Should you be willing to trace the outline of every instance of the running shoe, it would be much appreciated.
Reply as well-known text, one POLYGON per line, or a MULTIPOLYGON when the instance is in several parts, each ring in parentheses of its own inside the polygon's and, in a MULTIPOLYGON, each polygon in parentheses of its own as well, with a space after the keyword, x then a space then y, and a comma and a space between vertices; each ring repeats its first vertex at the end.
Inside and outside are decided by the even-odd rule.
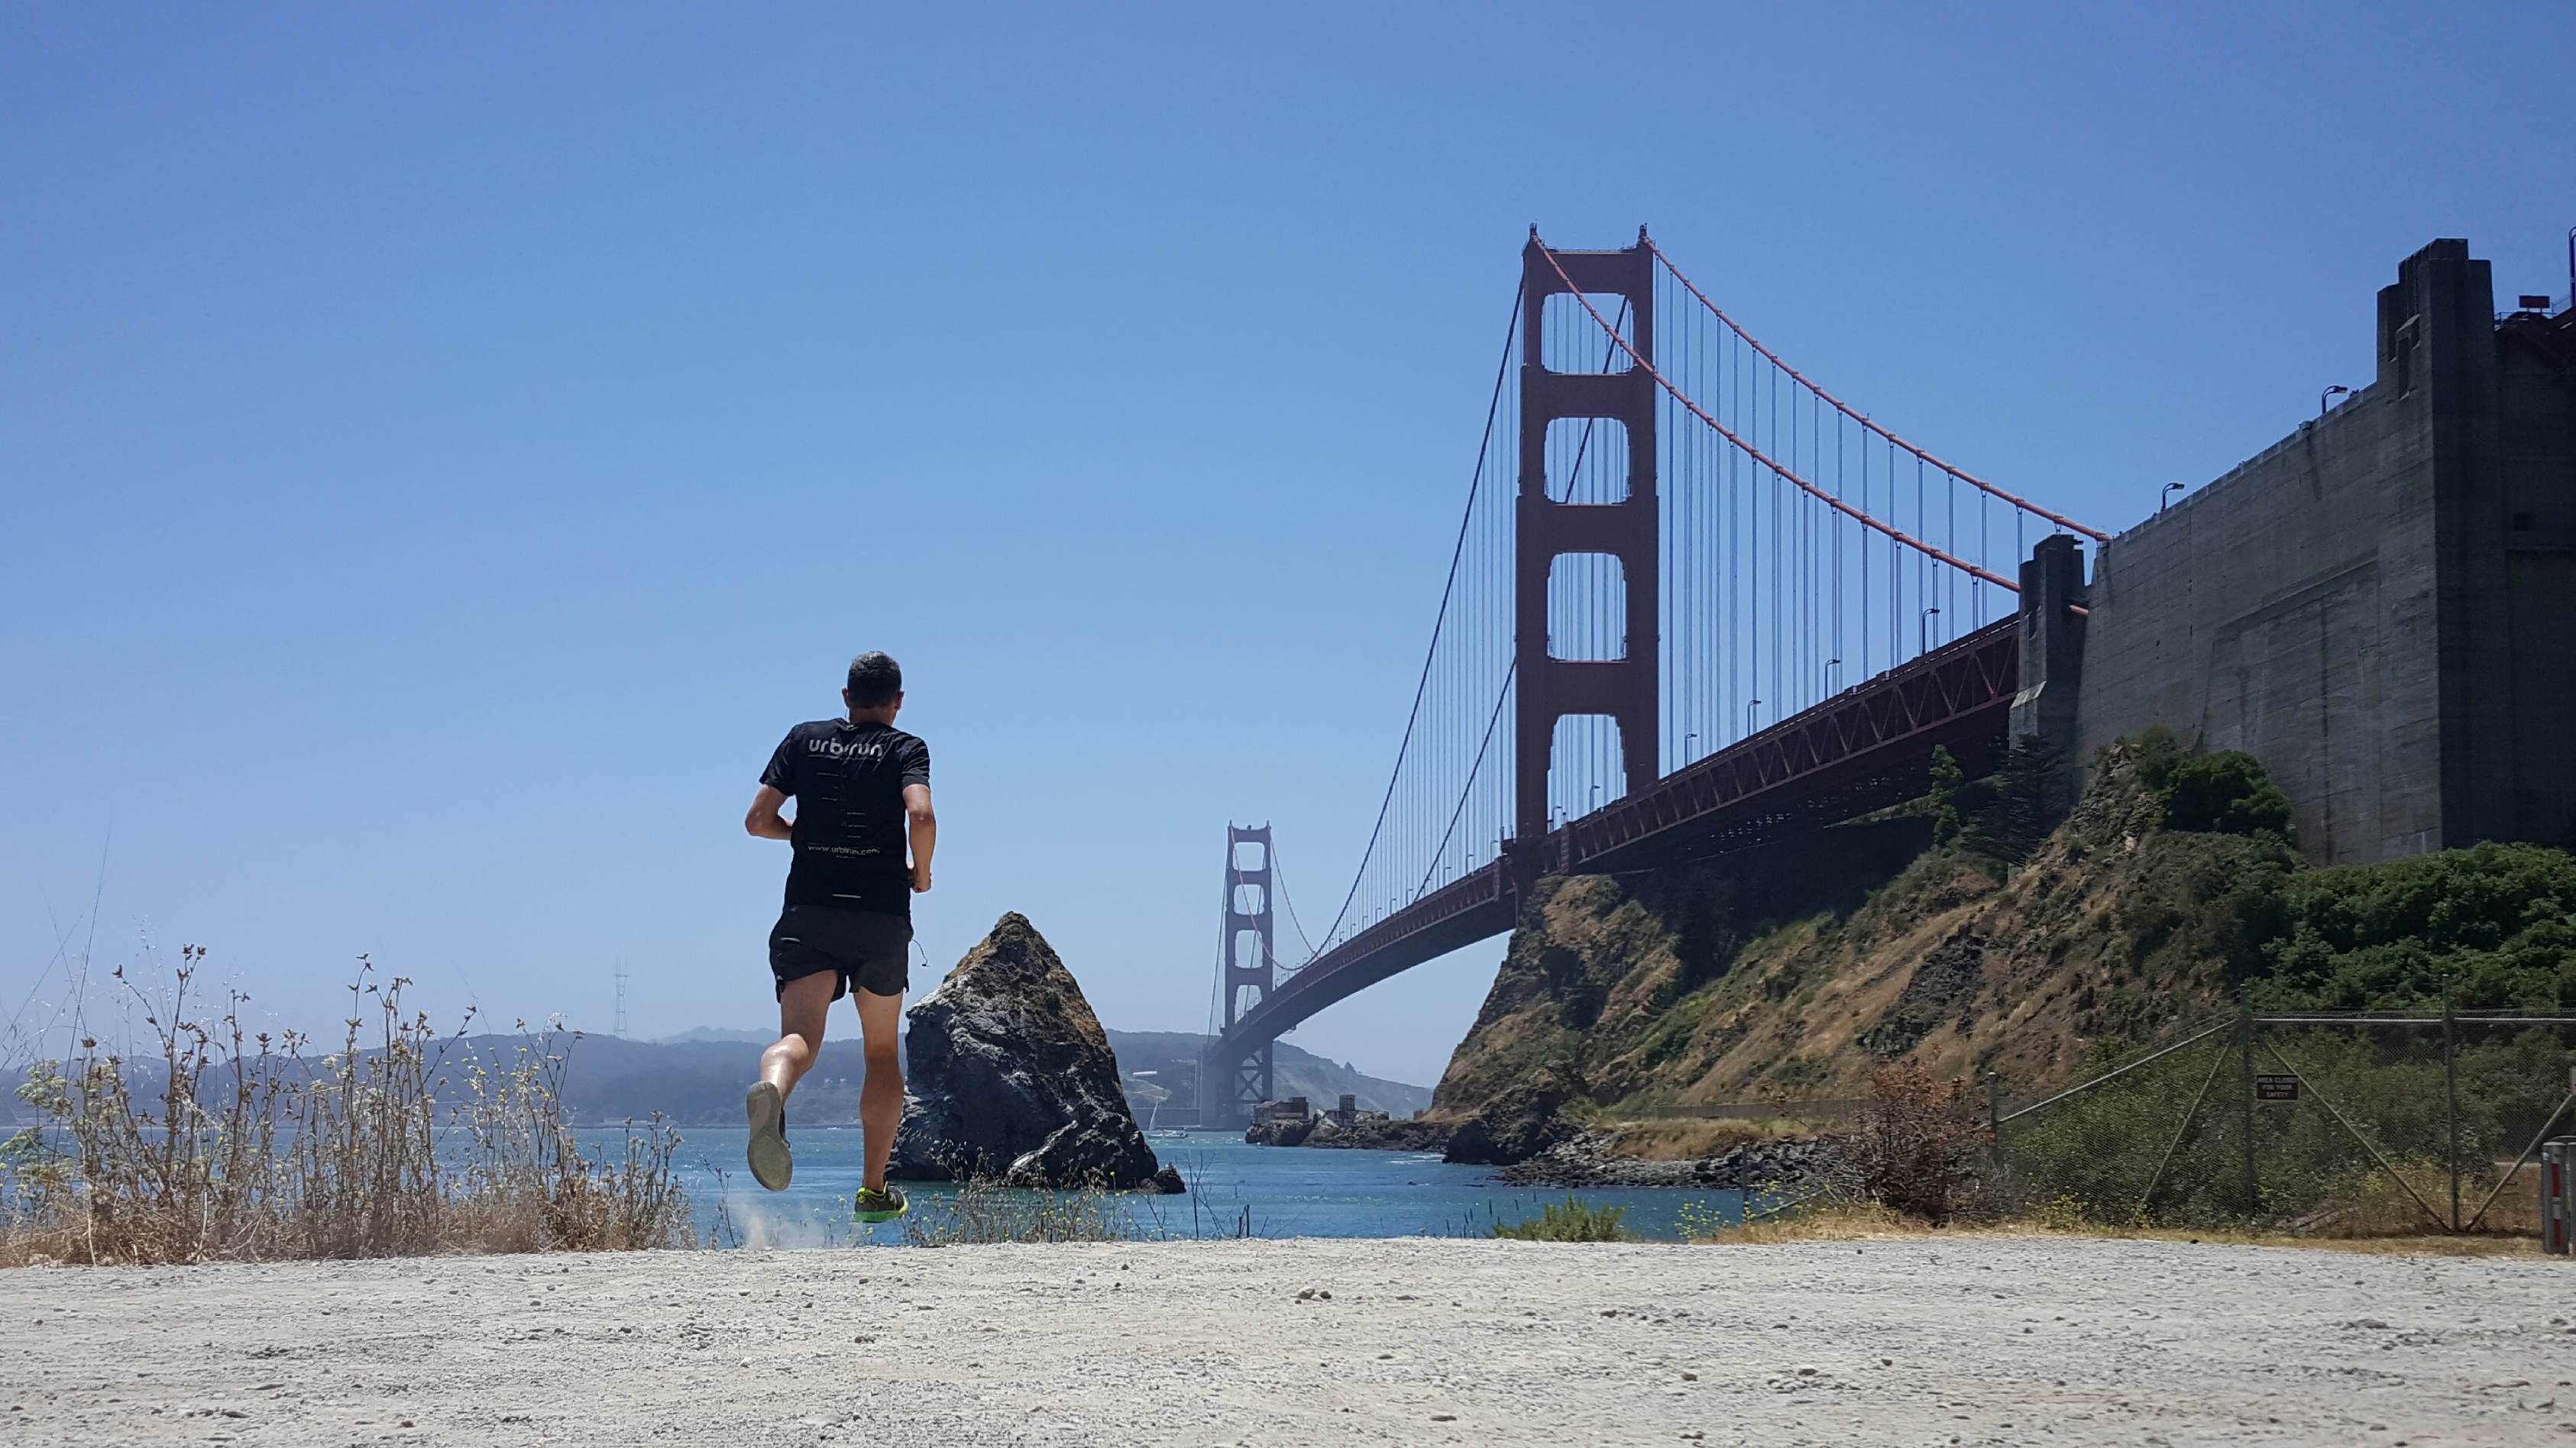
POLYGON ((793 1157, 785 1134, 786 1116, 783 1099, 776 1085, 763 1080, 750 1088, 745 1101, 750 1131, 746 1152, 750 1173, 759 1184, 771 1191, 785 1190, 793 1176, 793 1157))
POLYGON ((862 1223, 881 1223, 903 1216, 908 1208, 908 1200, 899 1188, 889 1185, 882 1188, 862 1188, 856 1196, 854 1219, 862 1223))

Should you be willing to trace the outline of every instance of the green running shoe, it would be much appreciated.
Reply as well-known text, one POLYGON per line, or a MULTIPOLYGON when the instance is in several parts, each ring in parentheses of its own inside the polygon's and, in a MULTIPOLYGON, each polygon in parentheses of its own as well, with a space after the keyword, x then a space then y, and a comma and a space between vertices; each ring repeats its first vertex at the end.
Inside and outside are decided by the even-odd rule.
POLYGON ((777 1086, 762 1080, 750 1088, 746 1098, 746 1110, 750 1131, 747 1146, 747 1164, 755 1181, 772 1192, 785 1189, 791 1182, 793 1167, 792 1155, 785 1134, 785 1106, 777 1086))
POLYGON ((881 1223, 903 1216, 908 1208, 908 1201, 900 1189, 890 1185, 880 1189, 862 1188, 856 1196, 854 1215, 856 1221, 869 1224, 881 1223))

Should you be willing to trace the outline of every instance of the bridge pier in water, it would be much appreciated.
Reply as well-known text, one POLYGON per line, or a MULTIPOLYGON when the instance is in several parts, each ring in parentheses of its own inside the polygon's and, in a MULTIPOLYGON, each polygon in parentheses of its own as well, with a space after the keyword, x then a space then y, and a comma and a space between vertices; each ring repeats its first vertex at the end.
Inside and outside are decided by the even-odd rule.
MULTIPOLYGON (((1220 974, 1222 1041, 1235 1032, 1241 1018, 1268 999, 1276 984, 1274 944, 1274 860, 1271 828, 1228 826, 1220 974)), ((1275 1098, 1275 1036, 1229 1051, 1213 1048, 1203 1061, 1198 1096, 1203 1128, 1240 1129, 1250 1123, 1252 1106, 1275 1098)))

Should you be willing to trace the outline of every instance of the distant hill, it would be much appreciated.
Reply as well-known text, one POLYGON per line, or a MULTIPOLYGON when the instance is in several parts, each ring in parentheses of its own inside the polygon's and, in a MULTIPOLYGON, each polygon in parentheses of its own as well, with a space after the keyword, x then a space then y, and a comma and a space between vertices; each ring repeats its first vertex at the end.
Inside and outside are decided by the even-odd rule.
MULTIPOLYGON (((1147 1119, 1156 1101, 1175 1113, 1196 1113, 1199 1063, 1210 1037, 1197 1033, 1159 1032, 1134 1033, 1111 1030, 1107 1032, 1121 1068, 1122 1083, 1140 1120, 1147 1119)), ((1358 1107, 1407 1118, 1430 1106, 1431 1088, 1367 1076, 1346 1063, 1338 1064, 1283 1041, 1274 1051, 1274 1091, 1282 1098, 1303 1095, 1319 1108, 1335 1105, 1340 1094, 1354 1094, 1358 1107)))
MULTIPOLYGON (((606 1035, 539 1037, 495 1034, 439 1041, 437 1059, 456 1066, 469 1057, 515 1064, 530 1048, 564 1056, 559 1091, 574 1124, 598 1125, 646 1119, 656 1112, 683 1126, 740 1125, 744 1088, 757 1076, 759 1058, 768 1041, 695 1040, 676 1043, 637 1042, 606 1035)), ((798 1093, 798 1121, 830 1125, 837 1111, 829 1081, 837 1070, 858 1068, 857 1042, 827 1041, 812 1093, 798 1093)), ((148 1059, 130 1062, 135 1096, 145 1100, 160 1091, 164 1073, 159 1062, 148 1059)), ((322 1057, 311 1053, 294 1062, 277 1063, 289 1078, 321 1071, 322 1057)), ((20 1106, 8 1116, 29 1125, 39 1116, 33 1107, 20 1106)), ((855 1121, 856 1083, 847 1090, 849 1121, 855 1121)), ((15 1086, 24 1073, 12 1072, 0 1085, 15 1086)))
MULTIPOLYGON (((770 1042, 767 1033, 701 1029, 651 1044, 593 1035, 574 1044, 566 1076, 565 1100, 582 1122, 598 1123, 643 1117, 656 1110, 682 1125, 736 1125, 741 1119, 743 1089, 756 1077, 760 1053, 770 1042)), ((1191 1119, 1198 1108, 1198 1062, 1208 1038, 1196 1033, 1110 1031, 1108 1035, 1119 1064, 1123 1086, 1140 1121, 1151 1120, 1158 1102, 1178 1118, 1191 1119)), ((1275 1087, 1281 1096, 1305 1095, 1319 1106, 1330 1106, 1343 1093, 1354 1094, 1361 1108, 1407 1118, 1430 1105, 1431 1088, 1376 1078, 1281 1041, 1275 1052, 1275 1087)), ((794 1096, 793 1120, 815 1126, 856 1124, 861 1063, 854 1026, 851 1035, 827 1038, 820 1060, 794 1096)))
MULTIPOLYGON (((744 1089, 757 1077, 761 1053, 774 1038, 767 1032, 701 1027, 653 1042, 596 1034, 562 1038, 554 1048, 563 1052, 562 1100, 576 1124, 595 1126, 648 1118, 657 1112, 680 1126, 740 1126, 744 1089)), ((1191 1120, 1197 1108, 1198 1060, 1208 1038, 1194 1033, 1109 1033, 1124 1087, 1139 1121, 1151 1120, 1158 1102, 1176 1119, 1191 1120)), ((1276 1088, 1282 1096, 1304 1095, 1324 1107, 1344 1092, 1356 1095, 1361 1107, 1407 1117, 1430 1104, 1430 1088, 1376 1079, 1283 1042, 1276 1051, 1276 1088)), ((795 1125, 856 1126, 862 1063, 855 1021, 836 1017, 832 1026, 849 1032, 827 1038, 820 1059, 794 1095, 791 1113, 795 1125)), ((532 1038, 490 1034, 447 1046, 510 1059, 532 1038)), ((38 1114, 11 1098, 0 1102, 0 1123, 33 1124, 38 1114)), ((145 1062, 137 1066, 142 1078, 158 1080, 156 1068, 145 1062)), ((12 1073, 0 1086, 14 1086, 20 1073, 12 1073)))

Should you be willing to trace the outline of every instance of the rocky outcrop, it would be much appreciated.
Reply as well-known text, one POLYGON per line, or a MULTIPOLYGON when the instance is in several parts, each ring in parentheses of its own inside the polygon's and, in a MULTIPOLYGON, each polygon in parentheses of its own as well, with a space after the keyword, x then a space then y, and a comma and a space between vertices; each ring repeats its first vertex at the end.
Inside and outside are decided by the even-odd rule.
POLYGON ((1452 1132, 1443 1158, 1450 1163, 1506 1166, 1519 1163, 1574 1138, 1581 1130, 1562 1110, 1581 1094, 1573 1083, 1554 1073, 1543 1070, 1530 1079, 1506 1089, 1452 1132))
POLYGON ((1608 1132, 1586 1130, 1497 1173, 1498 1179, 1512 1185, 1564 1187, 1676 1187, 1751 1191, 1796 1185, 1816 1170, 1827 1147, 1827 1138, 1789 1137, 1741 1141, 1706 1157, 1682 1160, 1644 1160, 1611 1155, 1614 1137, 1608 1132))
POLYGON ((1256 1122, 1247 1129, 1244 1138, 1247 1144, 1267 1146, 1292 1147, 1304 1145, 1320 1122, 1321 1118, 1282 1117, 1256 1122))
POLYGON ((1176 1170, 1159 1164, 1127 1106, 1108 1039, 1070 972, 1025 917, 1010 912, 928 996, 907 1011, 908 1097, 888 1175, 908 1180, 950 1180, 973 1175, 1018 1187, 1183 1190, 1176 1170))
POLYGON ((1430 1116, 1460 1123, 1449 1157, 1509 1166, 1573 1139, 1581 1124, 1661 1109, 1855 1097, 1876 1063, 1897 1060, 1945 1079, 1997 1074, 2007 1096, 2027 1096, 2071 1081, 2099 1051, 2165 1039, 2184 1022, 2225 1007, 2230 984, 2274 969, 2265 942, 2281 934, 2279 894, 2297 855, 2278 838, 2167 829, 2143 743, 2106 749, 2069 817, 2014 865, 1978 851, 1963 837, 1938 844, 1928 801, 1704 862, 1617 875, 1540 879, 1529 892, 1489 998, 1439 1083, 1430 1116), (1530 1086, 1544 1078, 1573 1087, 1553 1108, 1530 1086))
POLYGON ((1322 1115, 1305 1121, 1292 1118, 1257 1123, 1248 1129, 1244 1140, 1255 1145, 1300 1146, 1329 1149, 1391 1150, 1419 1152, 1444 1150, 1454 1129, 1450 1124, 1419 1120, 1395 1120, 1382 1113, 1370 1113, 1346 1127, 1322 1115))
MULTIPOLYGON (((1430 1115, 1460 1123, 1450 1159, 1506 1166, 1572 1137, 1574 1128, 1552 1118, 1568 1101, 1611 1106, 1638 1096, 1657 1106, 1752 1100, 1754 1083, 1810 1068, 1787 1058, 1812 1049, 1804 991, 1823 971, 1806 961, 1822 924, 1861 910, 1930 845, 1928 824, 1902 819, 1848 824, 1715 861, 1617 876, 1545 877, 1530 890, 1489 996, 1438 1085, 1430 1115), (1778 956, 1795 956, 1794 974, 1765 968, 1778 956)), ((1820 1094, 1818 1085, 1801 1079, 1776 1083, 1800 1095, 1820 1094)))

